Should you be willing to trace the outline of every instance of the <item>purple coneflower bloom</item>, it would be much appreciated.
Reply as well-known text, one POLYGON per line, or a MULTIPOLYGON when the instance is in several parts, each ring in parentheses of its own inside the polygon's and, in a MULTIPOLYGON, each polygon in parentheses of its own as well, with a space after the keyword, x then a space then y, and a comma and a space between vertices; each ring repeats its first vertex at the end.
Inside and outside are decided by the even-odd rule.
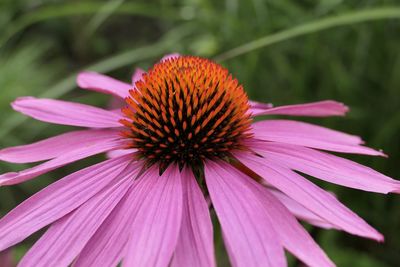
POLYGON ((45 162, 26 170, 0 175, 0 186, 18 184, 75 161, 107 151, 110 158, 59 180, 26 200, 0 220, 0 251, 16 244, 44 227, 50 227, 21 260, 20 266, 103 266, 115 266, 122 261, 122 266, 215 266, 212 223, 209 208, 214 209, 222 230, 226 248, 233 266, 286 266, 285 249, 307 265, 320 267, 334 265, 301 225, 296 218, 324 228, 333 228, 382 242, 383 236, 341 203, 332 195, 303 177, 298 172, 330 182, 352 188, 379 193, 400 192, 400 183, 371 169, 323 151, 328 151, 383 156, 382 152, 365 147, 359 137, 298 121, 275 119, 252 122, 253 117, 261 115, 282 115, 318 117, 344 115, 348 109, 341 103, 329 101, 278 107, 249 101, 241 85, 222 66, 205 59, 187 56, 169 55, 146 73, 140 70, 134 74, 132 85, 92 72, 79 73, 78 86, 114 95, 126 101, 122 110, 107 110, 87 105, 56 100, 27 97, 17 99, 12 105, 15 110, 39 120, 52 123, 90 128, 71 132, 28 145, 0 150, 0 159, 13 163, 45 162))

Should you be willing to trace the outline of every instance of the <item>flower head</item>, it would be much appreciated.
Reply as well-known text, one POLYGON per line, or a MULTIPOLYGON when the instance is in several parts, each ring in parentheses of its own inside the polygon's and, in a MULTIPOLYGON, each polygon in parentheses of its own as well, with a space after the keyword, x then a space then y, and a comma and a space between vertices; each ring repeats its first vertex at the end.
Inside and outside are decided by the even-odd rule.
POLYGON ((130 130, 124 131, 124 136, 132 140, 130 146, 137 149, 140 156, 151 162, 156 162, 165 167, 174 162, 182 166, 187 165, 191 166, 198 165, 207 158, 222 158, 227 156, 229 152, 244 147, 243 142, 251 136, 250 132, 251 118, 248 112, 249 105, 247 96, 238 81, 230 76, 227 70, 217 64, 205 59, 194 57, 180 57, 176 59, 164 61, 157 64, 135 84, 136 90, 130 90, 130 96, 126 97, 127 106, 121 110, 127 118, 120 121, 130 130))
POLYGON ((139 70, 134 74, 132 84, 127 84, 97 73, 85 72, 78 75, 78 85, 83 88, 111 94, 124 100, 122 110, 108 110, 65 101, 27 97, 18 99, 13 104, 14 109, 41 121, 90 128, 67 133, 28 145, 0 150, 0 160, 18 163, 46 161, 30 169, 0 175, 0 185, 10 185, 26 181, 57 168, 92 155, 107 152, 109 159, 71 174, 45 188, 21 204, 0 220, 0 251, 16 244, 35 232, 50 225, 45 233, 22 259, 20 266, 107 266, 116 266, 121 262, 125 266, 215 266, 212 223, 209 210, 214 209, 222 230, 226 248, 233 266, 286 266, 284 248, 309 266, 330 266, 334 265, 299 223, 298 219, 323 228, 333 228, 364 237, 382 241, 383 236, 342 204, 332 195, 301 176, 298 172, 344 186, 379 193, 400 192, 400 183, 371 169, 320 150, 383 156, 382 152, 363 146, 359 137, 298 121, 270 119, 253 123, 252 118, 259 115, 324 116, 344 115, 348 109, 343 104, 332 101, 277 107, 271 105, 249 101, 243 87, 220 65, 202 58, 173 55, 163 59, 147 72, 139 70))

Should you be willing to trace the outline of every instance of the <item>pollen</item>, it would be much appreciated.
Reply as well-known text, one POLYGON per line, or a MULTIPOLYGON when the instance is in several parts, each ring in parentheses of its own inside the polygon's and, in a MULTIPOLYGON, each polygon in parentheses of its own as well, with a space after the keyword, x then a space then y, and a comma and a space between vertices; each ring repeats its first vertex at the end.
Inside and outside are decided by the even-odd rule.
POLYGON ((145 158, 150 164, 159 163, 162 169, 172 163, 177 163, 181 166, 186 165, 194 166, 209 158, 224 158, 230 155, 231 151, 237 149, 245 149, 244 141, 251 137, 250 129, 251 119, 248 111, 249 107, 248 98, 243 88, 236 79, 231 76, 227 69, 209 60, 197 57, 184 56, 167 60, 157 64, 144 75, 141 81, 136 82, 135 89, 129 91, 130 95, 125 100, 128 105, 121 110, 126 117, 120 121, 125 127, 122 134, 130 140, 130 147, 138 149, 139 156, 145 158))

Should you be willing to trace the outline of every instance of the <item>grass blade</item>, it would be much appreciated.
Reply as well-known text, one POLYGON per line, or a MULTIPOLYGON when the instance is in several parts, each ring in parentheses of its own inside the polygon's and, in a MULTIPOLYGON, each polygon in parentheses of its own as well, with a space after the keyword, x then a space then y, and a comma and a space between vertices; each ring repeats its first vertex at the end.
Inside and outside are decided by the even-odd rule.
POLYGON ((400 19, 400 7, 387 7, 385 8, 376 8, 359 11, 355 11, 340 15, 330 16, 287 29, 255 40, 225 52, 215 57, 214 59, 219 62, 227 60, 273 44, 291 39, 297 37, 329 29, 334 27, 350 25, 363 22, 386 19, 400 19))

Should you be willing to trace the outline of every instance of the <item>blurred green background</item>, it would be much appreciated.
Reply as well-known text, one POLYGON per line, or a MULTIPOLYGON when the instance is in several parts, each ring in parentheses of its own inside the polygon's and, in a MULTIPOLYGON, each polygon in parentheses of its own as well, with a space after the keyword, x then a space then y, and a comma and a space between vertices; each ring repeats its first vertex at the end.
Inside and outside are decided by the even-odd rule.
MULTIPOLYGON (((170 52, 203 56, 214 59, 230 69, 245 87, 252 99, 281 105, 330 99, 345 102, 352 110, 346 118, 312 119, 308 121, 362 136, 369 146, 383 149, 390 157, 386 159, 361 156, 346 156, 396 178, 400 178, 400 4, 398 0, 379 1, 375 0, 346 1, 340 0, 234 0, 214 1, 208 0, 110 1, 0 0, 0 148, 27 143, 67 131, 69 127, 49 125, 29 119, 12 111, 9 104, 15 97, 27 95, 57 98, 106 106, 109 100, 107 96, 80 90, 75 85, 76 73, 81 70, 96 70, 128 82, 135 67, 147 68, 164 54, 170 52)), ((313 235, 338 266, 400 266, 400 196, 371 194, 317 182, 325 188, 334 191, 340 199, 384 234, 386 238, 384 245, 339 232, 311 229, 313 235)), ((18 186, 0 188, 0 215, 3 215, 23 200, 53 181, 102 158, 98 156, 60 169, 18 186)), ((17 260, 39 235, 35 235, 12 251, 17 260)), ((0 162, 0 173, 17 170, 28 167, 0 162)), ((229 266, 219 241, 216 249, 221 266, 229 266)), ((291 261, 292 266, 299 266, 298 262, 291 261)))

